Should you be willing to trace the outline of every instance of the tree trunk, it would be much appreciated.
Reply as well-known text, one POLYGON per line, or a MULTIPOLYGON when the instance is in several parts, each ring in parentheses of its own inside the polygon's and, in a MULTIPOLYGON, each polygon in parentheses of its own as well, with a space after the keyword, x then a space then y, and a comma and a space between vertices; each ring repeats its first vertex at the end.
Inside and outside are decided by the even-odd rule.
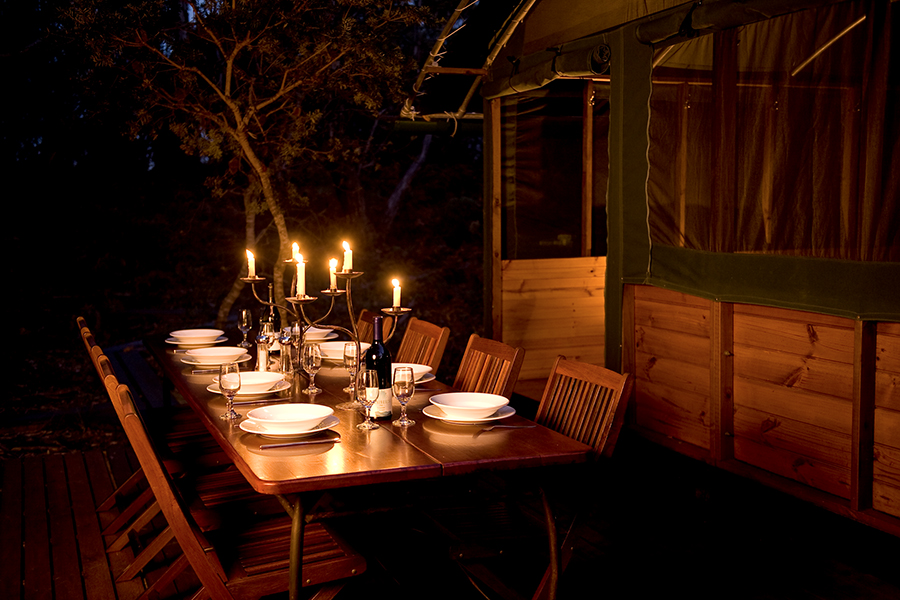
MULTIPOLYGON (((239 297, 245 285, 245 283, 240 279, 244 276, 242 271, 233 283, 231 288, 222 301, 219 308, 216 320, 216 328, 223 329, 227 321, 232 307, 239 297)), ((250 248, 254 246, 256 241, 255 230, 255 221, 256 213, 252 205, 252 196, 253 198, 252 186, 248 186, 244 192, 245 230, 246 247, 250 248)))
POLYGON ((419 155, 407 169, 402 178, 395 188, 388 201, 386 211, 383 220, 383 225, 386 231, 390 229, 399 211, 401 200, 403 195, 410 186, 415 175, 424 163, 432 140, 432 135, 424 135, 422 142, 422 147, 419 155))

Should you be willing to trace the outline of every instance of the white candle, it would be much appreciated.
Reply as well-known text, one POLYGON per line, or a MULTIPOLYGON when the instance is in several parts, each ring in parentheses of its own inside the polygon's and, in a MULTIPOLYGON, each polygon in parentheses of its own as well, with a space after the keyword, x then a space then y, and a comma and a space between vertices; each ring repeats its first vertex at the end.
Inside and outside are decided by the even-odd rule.
POLYGON ((401 306, 401 290, 400 283, 398 279, 393 279, 392 283, 394 287, 393 290, 393 307, 398 308, 401 306))
POLYGON ((248 278, 256 278, 255 265, 255 258, 253 254, 250 250, 246 250, 247 257, 248 263, 248 278))
POLYGON ((348 272, 353 270, 353 266, 352 253, 350 246, 348 242, 344 241, 342 245, 344 250, 343 263, 343 271, 348 272))
POLYGON ((329 261, 330 287, 331 290, 335 290, 337 286, 336 283, 336 279, 337 259, 333 258, 329 261))
POLYGON ((297 297, 302 298, 306 296, 305 291, 305 265, 301 254, 297 253, 295 257, 297 261, 297 297))
POLYGON ((295 262, 298 262, 303 259, 299 252, 299 246, 296 242, 292 244, 292 257, 295 262))

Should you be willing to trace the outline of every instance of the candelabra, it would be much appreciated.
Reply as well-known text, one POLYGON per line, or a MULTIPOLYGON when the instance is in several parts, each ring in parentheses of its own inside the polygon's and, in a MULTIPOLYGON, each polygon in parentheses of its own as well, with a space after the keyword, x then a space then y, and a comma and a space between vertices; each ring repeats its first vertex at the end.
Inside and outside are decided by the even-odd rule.
MULTIPOLYGON (((360 271, 346 270, 334 272, 335 278, 344 282, 344 289, 338 288, 334 280, 329 288, 319 292, 331 300, 328 309, 320 318, 314 319, 307 314, 306 307, 319 299, 315 295, 291 296, 284 299, 293 306, 289 307, 265 300, 258 294, 255 284, 265 282, 267 278, 255 275, 241 278, 245 283, 249 283, 255 299, 264 306, 282 309, 293 317, 294 324, 291 328, 291 347, 299 347, 308 330, 313 326, 324 329, 341 332, 350 337, 351 341, 356 344, 358 361, 362 358, 362 354, 357 325, 357 316, 353 307, 351 282, 365 273, 360 271), (337 300, 341 296, 345 297, 352 330, 338 325, 322 323, 333 311, 337 300)), ((394 318, 391 326, 385 334, 384 342, 389 341, 397 329, 399 317, 411 311, 410 308, 396 306, 388 308, 382 308, 381 312, 394 318)), ((298 290, 297 279, 295 275, 290 290, 298 290)), ((268 365, 260 361, 259 370, 268 370, 268 365)), ((298 264, 297 259, 287 259, 285 263, 298 264)), ((282 371, 286 372, 285 359, 282 355, 282 371)))

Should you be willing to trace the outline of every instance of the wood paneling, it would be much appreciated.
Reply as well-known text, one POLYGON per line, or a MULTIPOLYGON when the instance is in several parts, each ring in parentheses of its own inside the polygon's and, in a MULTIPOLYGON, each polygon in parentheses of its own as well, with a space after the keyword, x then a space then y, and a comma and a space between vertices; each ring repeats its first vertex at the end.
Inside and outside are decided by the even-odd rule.
POLYGON ((604 363, 604 319, 605 257, 583 257, 578 258, 502 261, 502 341, 510 345, 523 347, 526 351, 520 379, 524 380, 546 378, 556 357, 560 355, 600 365, 604 363))
POLYGON ((636 376, 632 426, 658 442, 733 471, 759 474, 757 478, 802 496, 797 490, 806 489, 831 499, 822 503, 831 509, 893 532, 900 531, 900 372, 900 323, 869 324, 834 316, 753 305, 721 304, 669 290, 647 286, 629 286, 627 297, 634 315, 623 356, 629 356, 636 376), (725 370, 730 359, 732 372, 725 370), (733 435, 733 454, 729 452, 733 435))
POLYGON ((874 434, 873 494, 872 505, 875 509, 900 518, 900 323, 880 323, 877 328, 876 347, 874 434))
POLYGON ((684 294, 648 287, 635 287, 634 316, 635 345, 634 352, 635 392, 635 421, 638 426, 654 432, 679 439, 703 448, 709 448, 710 344, 710 303, 684 294))

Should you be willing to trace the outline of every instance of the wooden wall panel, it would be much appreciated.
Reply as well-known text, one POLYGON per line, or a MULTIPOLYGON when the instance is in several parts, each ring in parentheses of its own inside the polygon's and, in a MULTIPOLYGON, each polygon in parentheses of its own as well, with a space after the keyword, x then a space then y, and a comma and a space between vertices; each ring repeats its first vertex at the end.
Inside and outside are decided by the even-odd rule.
POLYGON ((635 325, 635 422, 639 427, 704 448, 709 448, 709 412, 710 302, 673 291, 643 286, 635 287, 634 319, 635 325))
POLYGON ((875 389, 873 491, 872 505, 875 509, 900 518, 900 323, 880 323, 877 328, 876 351, 876 378, 875 389))
POLYGON ((526 350, 520 380, 546 378, 556 357, 560 354, 594 364, 604 365, 604 301, 606 257, 582 257, 578 258, 503 261, 501 276, 502 327, 501 340, 514 346, 521 346, 526 350))
POLYGON ((629 286, 625 295, 634 316, 623 355, 631 357, 636 380, 630 425, 659 443, 812 500, 841 513, 900 536, 900 323, 863 324, 847 318, 753 305, 722 304, 651 286, 629 286), (733 445, 733 453, 715 449, 712 435, 718 431, 716 439, 733 445), (715 358, 714 351, 731 361, 728 372, 715 358), (716 316, 727 310, 727 319, 716 316), (714 328, 714 317, 722 322, 714 328))
POLYGON ((796 311, 774 310, 736 305, 734 312, 734 367, 735 459, 799 481, 849 499, 852 440, 854 330, 852 321, 796 311))

